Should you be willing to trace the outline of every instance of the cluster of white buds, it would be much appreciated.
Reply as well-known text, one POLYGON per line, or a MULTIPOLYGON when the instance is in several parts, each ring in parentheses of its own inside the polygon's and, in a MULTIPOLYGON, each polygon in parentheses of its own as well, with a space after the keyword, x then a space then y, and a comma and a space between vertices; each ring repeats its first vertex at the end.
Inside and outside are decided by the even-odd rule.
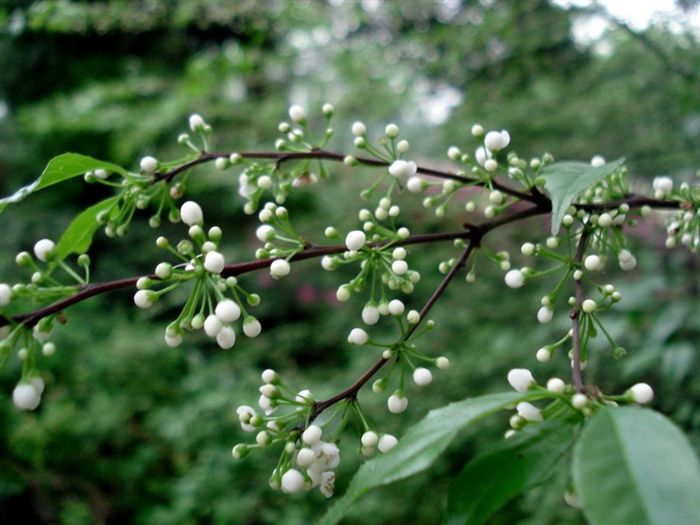
POLYGON ((287 209, 272 202, 267 202, 258 215, 259 220, 263 223, 256 231, 256 237, 264 243, 264 247, 256 251, 256 259, 275 258, 270 265, 270 275, 275 279, 280 279, 288 275, 291 271, 291 266, 288 259, 303 247, 303 242, 292 226, 287 209), (291 246, 282 246, 283 243, 291 246))
POLYGON ((412 177, 417 174, 417 164, 412 161, 408 161, 399 159, 392 162, 388 169, 389 174, 403 183, 407 182, 412 177))
POLYGON ((334 442, 322 441, 323 431, 319 425, 311 424, 301 435, 302 446, 296 452, 294 461, 295 467, 287 469, 282 475, 280 481, 280 489, 286 493, 294 493, 303 490, 310 490, 317 487, 324 496, 331 497, 334 491, 335 477, 335 471, 340 461, 340 452, 338 447, 334 442))
MULTIPOLYGON (((666 245, 668 248, 672 248, 680 244, 687 247, 690 251, 695 252, 700 248, 700 209, 696 205, 694 209, 681 210, 670 215, 666 227, 667 232, 666 245)), ((681 189, 687 191, 687 185, 683 184, 681 189)))
POLYGON ((45 385, 43 379, 39 377, 33 377, 27 381, 19 383, 13 390, 13 402, 15 406, 21 410, 28 411, 35 410, 39 405, 41 401, 41 397, 44 391, 45 385))

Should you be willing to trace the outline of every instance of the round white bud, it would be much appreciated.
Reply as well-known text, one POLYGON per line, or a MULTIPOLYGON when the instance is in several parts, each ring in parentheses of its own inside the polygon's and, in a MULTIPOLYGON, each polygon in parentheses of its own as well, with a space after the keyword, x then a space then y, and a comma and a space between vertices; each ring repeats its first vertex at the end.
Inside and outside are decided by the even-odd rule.
POLYGON ((235 321, 239 318, 241 314, 241 310, 238 304, 234 301, 230 299, 224 299, 218 303, 215 309, 215 313, 218 318, 224 323, 230 323, 235 321))
POLYGON ((42 239, 35 243, 34 247, 34 251, 36 258, 42 261, 46 262, 53 253, 55 247, 55 243, 49 239, 42 239))
POLYGON ((206 125, 204 119, 200 115, 195 113, 189 117, 189 126, 192 132, 196 132, 203 131, 206 125))
POLYGON ((270 268, 270 273, 274 279, 278 279, 283 277, 289 274, 291 270, 289 263, 283 259, 276 259, 271 263, 270 268))
POLYGON ((361 328, 353 328, 347 338, 348 342, 355 345, 363 345, 367 343, 369 337, 366 331, 361 328))
POLYGON ((372 304, 366 304, 362 311, 361 316, 364 323, 368 325, 374 325, 379 321, 380 315, 377 307, 372 304))
POLYGON ((220 253, 216 251, 209 251, 205 256, 204 267, 207 271, 211 273, 220 274, 223 270, 225 265, 225 261, 224 256, 220 253))
POLYGON ((540 323, 543 324, 549 323, 553 318, 553 310, 546 306, 542 306, 537 313, 537 318, 540 323))
POLYGON ((216 337, 222 329, 223 327, 221 320, 215 314, 209 314, 205 319, 203 323, 203 329, 206 334, 210 337, 216 337))
POLYGON ((597 305, 595 301, 591 299, 587 299, 583 301, 582 305, 582 309, 585 313, 589 314, 593 313, 596 309, 597 305))
POLYGON ((540 410, 536 407, 530 403, 526 402, 520 402, 516 407, 518 414, 525 419, 529 421, 538 422, 544 420, 540 410))
POLYGON ((571 403, 573 407, 578 410, 582 410, 584 408, 588 405, 588 400, 587 396, 581 393, 577 393, 572 396, 571 403))
POLYGON ((322 435, 322 429, 317 425, 312 424, 303 432, 302 437, 302 441, 306 444, 312 446, 320 442, 322 435))
POLYGON ((514 269, 507 272, 504 279, 506 284, 511 288, 517 289, 523 286, 525 282, 525 276, 521 270, 514 269))
POLYGON ((152 173, 156 171, 158 167, 158 163, 157 159, 151 156, 147 156, 142 158, 140 162, 140 166, 141 170, 147 173, 152 173))
POLYGON ((443 370, 449 368, 450 364, 449 360, 447 357, 441 356, 436 359, 436 367, 443 370))
POLYGON ((358 136, 363 136, 366 134, 367 130, 365 124, 359 121, 357 121, 352 124, 352 126, 351 130, 353 135, 358 136))
POLYGON ((395 393, 390 396, 387 401, 388 410, 393 414, 397 414, 401 413, 405 411, 408 405, 408 400, 406 397, 400 396, 395 393))
POLYGON ((289 115, 292 120, 300 123, 304 121, 306 117, 306 112, 304 108, 299 105, 292 105, 289 109, 289 115))
POLYGON ((630 388, 629 391, 635 403, 642 404, 646 404, 650 402, 653 398, 654 394, 653 390, 651 386, 645 383, 637 383, 630 388))
POLYGON ((157 299, 157 295, 153 292, 149 290, 138 290, 135 294, 133 300, 136 306, 143 309, 151 307, 157 299))
POLYGON ((366 237, 365 233, 359 230, 355 230, 348 233, 345 240, 346 247, 351 251, 358 251, 365 245, 366 241, 366 237))
POLYGON ((419 367, 414 370, 413 375, 413 379, 416 384, 420 386, 429 385, 432 381, 432 374, 429 369, 423 367, 419 367))
POLYGON ((382 453, 386 453, 397 445, 398 441, 396 437, 390 434, 385 434, 379 439, 377 447, 382 453))
POLYGON ((258 319, 251 316, 245 318, 243 325, 243 331, 246 336, 251 338, 256 337, 260 334, 262 329, 261 324, 258 319))
POLYGON ((222 328, 216 336, 217 344, 223 349, 228 349, 232 347, 235 343, 236 337, 233 328, 227 326, 222 328))
POLYGON ((584 262, 584 266, 587 270, 591 271, 595 271, 602 270, 603 266, 601 258, 597 255, 590 255, 585 258, 584 262))
POLYGON ((31 411, 37 408, 41 400, 41 395, 31 383, 20 383, 14 388, 12 396, 14 405, 21 410, 31 411))
POLYGON ((396 316, 402 315, 405 309, 405 305, 402 301, 398 299, 393 299, 395 300, 390 301, 388 305, 388 311, 391 315, 396 316))
POLYGON ((566 390, 566 385, 563 380, 559 378, 553 377, 555 378, 550 378, 547 382, 546 387, 548 391, 556 393, 562 393, 566 390))
POLYGON ((361 442, 363 446, 368 447, 375 447, 379 441, 379 437, 376 432, 372 431, 365 431, 361 437, 361 442))
POLYGON ((294 469, 290 469, 282 475, 280 488, 284 492, 289 494, 298 492, 303 489, 305 481, 303 476, 298 470, 294 469))

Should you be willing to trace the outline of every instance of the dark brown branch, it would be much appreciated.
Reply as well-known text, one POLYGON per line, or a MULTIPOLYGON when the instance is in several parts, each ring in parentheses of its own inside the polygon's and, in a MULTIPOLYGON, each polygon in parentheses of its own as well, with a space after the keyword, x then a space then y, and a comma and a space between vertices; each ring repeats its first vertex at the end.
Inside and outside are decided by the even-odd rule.
MULTIPOLYGON (((570 317, 572 321, 572 345, 573 349, 572 370, 572 380, 577 392, 583 392, 584 386, 582 378, 581 359, 581 351, 580 316, 583 300, 583 286, 582 279, 575 280, 575 305, 570 313, 570 317)), ((587 245, 590 233, 588 229, 584 228, 578 243, 576 252, 573 260, 578 264, 582 262, 585 249, 587 245)))
MULTIPOLYGON (((286 152, 252 151, 237 152, 242 158, 275 160, 280 164, 287 161, 316 159, 321 160, 329 160, 342 163, 347 156, 339 153, 318 149, 306 152, 286 152)), ((233 152, 203 152, 200 156, 158 176, 156 180, 164 180, 169 182, 178 175, 198 165, 213 161, 220 157, 229 158, 233 152)), ((453 173, 448 171, 440 170, 419 166, 416 171, 422 174, 444 179, 450 179, 466 184, 484 187, 485 183, 477 179, 453 173)), ((492 186, 502 192, 526 201, 537 202, 538 198, 528 193, 520 192, 492 179, 492 186)), ((354 156, 358 163, 368 166, 377 166, 386 167, 391 164, 386 161, 360 156, 354 156)))
MULTIPOLYGON (((43 318, 63 310, 68 307, 100 294, 119 289, 134 287, 139 277, 130 277, 106 282, 91 284, 82 287, 73 295, 32 312, 15 316, 12 321, 32 328, 43 318)), ((456 232, 445 232, 430 234, 416 234, 394 244, 398 245, 406 245, 427 243, 468 238, 472 235, 470 231, 461 230, 456 232)), ((268 267, 274 259, 270 258, 227 265, 222 272, 223 277, 235 276, 268 267)), ((298 253, 292 257, 291 261, 299 261, 327 255, 342 253, 347 249, 344 245, 335 245, 331 246, 315 246, 298 253)), ((9 320, 0 315, 0 327, 10 324, 9 320)), ((373 247, 381 246, 382 243, 373 243, 373 247)), ((151 279, 158 280, 157 276, 149 275, 151 279)))

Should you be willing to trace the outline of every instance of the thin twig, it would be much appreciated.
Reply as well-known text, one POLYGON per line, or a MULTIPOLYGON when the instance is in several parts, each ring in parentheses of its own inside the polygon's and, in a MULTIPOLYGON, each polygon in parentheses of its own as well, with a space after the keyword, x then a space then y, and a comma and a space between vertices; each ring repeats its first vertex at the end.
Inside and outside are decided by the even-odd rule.
MULTIPOLYGON (((572 380, 577 392, 584 392, 584 386, 582 376, 581 362, 580 327, 580 320, 581 306, 583 302, 583 284, 582 279, 575 280, 575 305, 570 313, 570 317, 572 321, 572 342, 573 348, 572 371, 572 380)), ((574 258, 574 262, 579 265, 582 261, 584 252, 587 245, 590 232, 585 226, 579 240, 574 258)))

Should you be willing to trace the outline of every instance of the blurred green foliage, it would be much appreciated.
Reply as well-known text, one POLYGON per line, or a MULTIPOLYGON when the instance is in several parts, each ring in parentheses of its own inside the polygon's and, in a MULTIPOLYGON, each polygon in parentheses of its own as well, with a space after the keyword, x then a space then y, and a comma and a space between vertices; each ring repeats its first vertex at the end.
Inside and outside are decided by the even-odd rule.
MULTIPOLYGON (((36 178, 49 158, 65 151, 80 152, 133 168, 144 153, 171 159, 181 155, 175 140, 191 112, 198 111, 214 126, 216 146, 233 149, 269 147, 291 101, 315 108, 330 100, 337 109, 335 150, 350 151, 349 123, 361 118, 375 134, 389 121, 397 121, 420 161, 438 166, 448 145, 464 145, 472 122, 510 130, 514 148, 524 157, 550 151, 558 158, 585 160, 598 153, 614 158, 624 155, 637 181, 665 172, 688 179, 700 165, 700 84, 675 70, 700 71, 698 36, 654 25, 643 32, 643 40, 618 27, 588 46, 572 40, 572 25, 583 13, 564 10, 543 0, 447 1, 162 0, 83 2, 64 0, 0 1, 0 8, 0 195, 4 195, 36 178)), ((357 299, 340 309, 332 297, 339 276, 317 272, 317 262, 304 262, 275 287, 263 274, 246 276, 245 285, 261 291, 264 334, 225 353, 204 339, 190 339, 175 351, 162 344, 162 331, 178 305, 167 301, 147 313, 135 312, 128 291, 93 300, 68 311, 68 326, 57 331, 58 353, 44 362, 47 393, 37 413, 18 413, 8 397, 20 373, 14 359, 0 378, 0 521, 4 523, 301 524, 320 516, 327 503, 317 492, 292 499, 266 487, 277 453, 267 450, 234 464, 229 447, 245 438, 234 418, 234 407, 256 401, 259 370, 276 367, 290 384, 326 397, 349 384, 374 358, 347 346, 344 335, 356 322, 362 305, 357 299)), ((640 265, 631 276, 609 276, 626 294, 614 321, 614 333, 629 355, 617 364, 606 349, 593 355, 587 373, 606 391, 620 391, 640 379, 656 386, 656 407, 673 417, 700 448, 700 380, 693 375, 700 334, 697 257, 664 250, 662 225, 649 222, 633 235, 640 265)), ((448 354, 454 367, 438 374, 434 386, 412 397, 409 413, 387 420, 382 396, 360 393, 383 430, 398 433, 432 407, 470 396, 507 389, 505 374, 513 366, 533 367, 537 378, 568 374, 566 358, 537 366, 533 355, 542 342, 565 330, 565 318, 544 327, 534 320, 542 286, 507 292, 500 273, 479 258, 477 283, 455 282, 433 313, 439 327, 422 341, 437 354, 448 354)), ((370 494, 357 505, 347 523, 439 523, 449 483, 473 454, 503 434, 506 415, 461 438, 429 472, 370 494)), ((80 209, 106 195, 75 181, 8 210, 2 217, 0 274, 5 282, 21 278, 12 255, 45 235, 56 238, 80 209)), ((254 251, 253 220, 242 213, 232 174, 199 168, 188 193, 205 205, 207 220, 223 226, 229 259, 248 260, 254 251)), ((352 226, 359 203, 345 197, 359 191, 361 174, 334 165, 332 182, 299 191, 287 205, 301 230, 318 239, 325 225, 352 226)), ((99 234, 92 249, 96 280, 149 273, 159 260, 144 216, 124 240, 108 241, 99 234)), ((563 467, 546 485, 510 504, 491 524, 581 524, 581 515, 561 501, 569 475, 563 467)), ((411 261, 424 275, 410 306, 418 306, 438 282, 437 263, 455 253, 447 246, 437 249, 413 248, 411 261)), ((510 249, 517 260, 520 241, 547 236, 547 224, 536 218, 524 232, 512 227, 487 240, 490 249, 510 249)), ((353 452, 358 440, 344 441, 337 490, 342 491, 360 461, 353 452)), ((426 233, 442 227, 428 212, 416 207, 409 216, 426 233)), ((460 211, 452 209, 458 228, 460 211)))

